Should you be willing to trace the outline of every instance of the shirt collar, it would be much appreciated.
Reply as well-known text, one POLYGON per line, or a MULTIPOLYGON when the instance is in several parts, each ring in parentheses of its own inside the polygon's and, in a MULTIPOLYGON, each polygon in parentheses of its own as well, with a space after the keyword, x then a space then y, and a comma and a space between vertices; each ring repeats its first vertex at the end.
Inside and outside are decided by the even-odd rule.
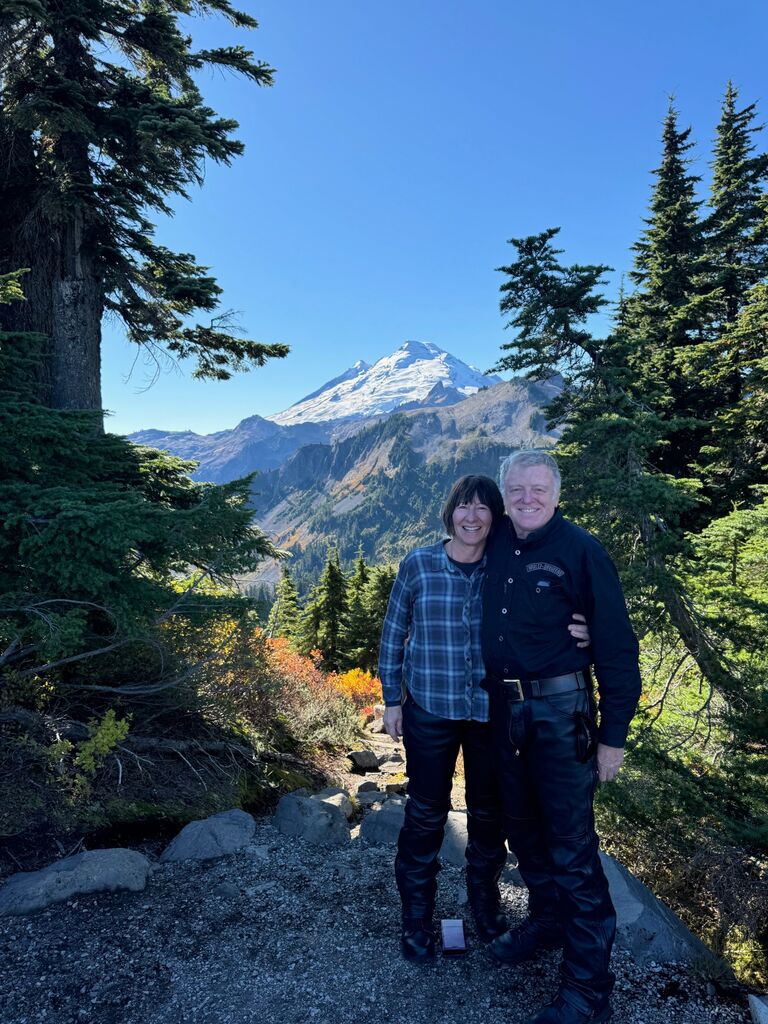
MULTIPOLYGON (((446 569, 453 573, 461 573, 462 571, 450 558, 447 554, 446 546, 450 538, 447 538, 439 543, 433 551, 432 564, 433 571, 440 571, 446 569)), ((485 567, 487 556, 487 544, 486 549, 480 562, 477 568, 481 569, 485 567)))

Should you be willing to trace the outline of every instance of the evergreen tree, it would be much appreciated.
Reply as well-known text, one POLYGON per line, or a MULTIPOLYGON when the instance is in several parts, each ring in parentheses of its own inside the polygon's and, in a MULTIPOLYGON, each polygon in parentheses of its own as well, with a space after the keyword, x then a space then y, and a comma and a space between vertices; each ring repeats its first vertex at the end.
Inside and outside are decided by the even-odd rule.
POLYGON ((764 191, 768 176, 768 153, 756 153, 752 137, 762 129, 755 125, 756 105, 736 109, 737 90, 729 82, 717 130, 710 201, 712 212, 706 221, 704 241, 715 317, 707 341, 699 347, 696 359, 689 362, 689 372, 700 379, 711 395, 714 408, 712 435, 701 449, 697 463, 703 482, 703 494, 716 515, 726 515, 737 502, 752 502, 752 487, 765 478, 767 441, 765 360, 766 282, 768 275, 768 194, 764 191))
MULTIPOLYGON (((276 554, 270 542, 252 524, 250 477, 221 486, 193 482, 188 474, 193 465, 150 448, 137 447, 118 435, 94 433, 95 411, 67 411, 47 409, 36 397, 38 362, 45 340, 40 335, 0 333, 0 425, 5 441, 0 452, 0 498, 4 527, 0 534, 0 667, 33 676, 43 675, 43 665, 62 664, 54 678, 72 688, 83 681, 83 662, 101 652, 125 649, 143 636, 148 647, 158 647, 162 624, 188 613, 195 590, 196 620, 231 613, 233 602, 204 598, 192 586, 185 598, 179 596, 178 582, 192 572, 226 584, 236 574, 252 571, 263 557, 276 554)), ((108 672, 99 681, 108 686, 108 672)))
POLYGON ((697 213, 701 204, 696 198, 696 186, 700 178, 689 173, 690 158, 685 155, 694 147, 690 137, 691 129, 679 130, 676 111, 671 103, 663 127, 663 151, 661 165, 653 172, 657 178, 650 204, 650 217, 646 219, 647 228, 635 246, 635 266, 629 277, 640 289, 628 301, 628 309, 639 333, 645 340, 643 355, 647 356, 650 341, 653 348, 669 355, 659 359, 659 370, 664 374, 676 366, 670 350, 689 343, 700 333, 701 323, 698 283, 702 272, 702 227, 697 213))
MULTIPOLYGON (((563 393, 549 406, 553 421, 568 423, 559 449, 564 471, 563 505, 598 535, 618 563, 640 629, 653 628, 661 607, 704 676, 723 694, 734 696, 741 686, 722 657, 721 646, 694 611, 675 563, 692 550, 683 522, 697 502, 698 481, 667 471, 664 452, 676 442, 688 421, 670 414, 665 390, 648 387, 648 379, 642 372, 641 333, 630 335, 624 329, 599 339, 586 326, 588 315, 607 301, 596 291, 604 267, 561 266, 551 242, 553 231, 527 239, 513 241, 521 258, 506 268, 502 308, 516 310, 512 325, 518 327, 517 352, 501 360, 497 368, 528 369, 530 374, 548 376, 565 368, 563 393)), ((647 338, 650 365, 662 332, 647 338)))
POLYGON ((151 213, 169 214, 172 196, 187 197, 190 186, 202 183, 205 158, 228 164, 244 147, 233 135, 237 122, 217 116, 204 102, 193 77, 203 66, 234 71, 261 85, 271 85, 273 70, 240 45, 197 50, 179 24, 180 17, 220 13, 239 29, 256 28, 256 20, 222 0, 203 0, 193 8, 167 0, 138 4, 120 0, 70 0, 66 3, 20 1, 4 4, 0 17, 0 151, 5 155, 0 168, 0 275, 26 266, 30 272, 23 285, 28 302, 0 311, 0 330, 37 333, 47 338, 38 374, 37 397, 47 406, 65 409, 100 409, 100 353, 102 316, 108 311, 121 320, 131 341, 196 361, 196 376, 225 379, 236 369, 287 353, 284 345, 266 345, 234 335, 227 313, 217 312, 221 288, 190 253, 174 253, 154 239, 151 213), (211 315, 207 323, 190 320, 198 313, 211 315))
POLYGON ((368 639, 360 648, 360 667, 373 673, 377 670, 381 633, 389 599, 396 576, 396 568, 391 565, 373 566, 364 592, 364 606, 367 618, 368 639))
POLYGON ((305 610, 299 639, 300 649, 305 654, 316 648, 321 653, 323 669, 337 671, 342 665, 342 627, 347 611, 346 581, 340 565, 338 550, 333 548, 329 552, 320 580, 312 592, 309 602, 305 610))
POLYGON ((276 587, 273 605, 269 615, 266 631, 269 636, 282 636, 294 641, 299 629, 300 615, 299 595, 288 566, 284 564, 280 581, 276 587))
POLYGON ((365 600, 365 591, 371 573, 364 559, 362 553, 359 549, 354 571, 347 582, 347 614, 342 625, 342 663, 345 668, 362 668, 369 671, 366 656, 366 652, 370 643, 370 622, 365 600))
POLYGON ((739 110, 736 105, 738 92, 730 81, 724 99, 716 136, 710 197, 711 212, 704 224, 704 243, 710 275, 710 287, 717 295, 717 324, 734 324, 745 302, 748 291, 768 275, 768 197, 765 190, 768 179, 768 154, 756 153, 752 137, 762 129, 755 122, 757 105, 751 104, 739 110))

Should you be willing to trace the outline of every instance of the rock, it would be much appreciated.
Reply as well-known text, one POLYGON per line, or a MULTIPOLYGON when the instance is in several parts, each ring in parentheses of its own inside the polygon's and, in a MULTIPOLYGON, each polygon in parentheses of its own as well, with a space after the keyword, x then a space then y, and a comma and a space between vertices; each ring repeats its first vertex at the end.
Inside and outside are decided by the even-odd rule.
POLYGON ((379 788, 377 783, 373 781, 364 781, 358 784, 357 791, 358 797, 360 793, 372 791, 378 791, 379 788))
POLYGON ((369 731, 374 734, 379 734, 384 732, 384 725, 383 720, 378 719, 374 719, 368 727, 369 731))
POLYGON ((378 803, 384 803, 387 798, 386 794, 376 790, 359 793, 357 798, 360 805, 365 808, 368 808, 378 803))
POLYGON ((444 862, 458 866, 465 866, 465 851, 467 843, 467 819, 466 812, 456 811, 450 811, 447 819, 444 838, 440 852, 440 857, 444 862))
POLYGON ((762 996, 750 994, 748 998, 753 1024, 768 1024, 768 996, 762 996))
POLYGON ((405 762, 405 757, 397 750, 379 756, 378 760, 379 766, 383 767, 385 764, 396 763, 402 766, 405 762))
POLYGON ((407 780, 402 782, 390 783, 386 784, 385 788, 386 794, 397 795, 404 795, 407 791, 407 780))
POLYGON ((404 820, 404 803, 395 799, 389 799, 378 809, 371 809, 363 819, 360 831, 360 839, 371 845, 391 845, 395 844, 404 820))
POLYGON ((126 849, 105 849, 85 852, 68 857, 35 872, 22 872, 12 875, 0 890, 0 915, 21 915, 35 912, 51 905, 65 901, 76 895, 104 892, 141 891, 145 888, 150 869, 150 861, 138 852, 126 849))
POLYGON ((335 787, 330 787, 311 795, 311 798, 339 808, 344 814, 348 821, 354 817, 355 810, 353 805, 346 790, 335 787))
POLYGON ((255 844, 248 847, 248 851, 255 860, 261 863, 266 863, 270 858, 270 851, 268 846, 264 844, 255 844))
POLYGON ((692 934, 670 909, 655 897, 653 893, 612 857, 601 852, 600 857, 609 884, 610 894, 617 913, 616 946, 628 951, 641 966, 651 961, 661 963, 668 961, 712 961, 713 955, 701 941, 692 934))
POLYGON ((352 762, 354 768, 360 771, 376 771, 379 765, 378 758, 372 750, 366 749, 349 752, 347 756, 352 762))
POLYGON ((404 765, 402 761, 398 762, 394 761, 386 761, 378 766, 378 771, 383 774, 390 775, 395 775, 402 774, 404 769, 404 765))
POLYGON ((161 863, 189 860, 200 860, 213 859, 230 854, 247 846, 251 841, 255 832, 255 822, 251 815, 239 809, 233 809, 187 824, 162 853, 160 859, 161 863))
POLYGON ((318 799, 305 793, 294 792, 282 797, 276 810, 273 821, 275 827, 284 834, 301 837, 308 842, 324 846, 340 846, 350 842, 351 838, 346 815, 340 806, 326 800, 318 799))

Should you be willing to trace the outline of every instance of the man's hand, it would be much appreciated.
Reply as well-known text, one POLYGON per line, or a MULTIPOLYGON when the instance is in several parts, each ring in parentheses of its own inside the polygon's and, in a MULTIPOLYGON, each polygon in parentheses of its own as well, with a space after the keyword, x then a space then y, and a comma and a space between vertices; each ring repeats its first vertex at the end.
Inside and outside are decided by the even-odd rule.
POLYGON ((618 773, 622 765, 624 758, 624 749, 610 746, 598 742, 597 751, 597 755, 598 777, 600 782, 605 782, 613 780, 618 773))
POLYGON ((582 648, 589 646, 591 639, 585 616, 580 613, 575 613, 571 616, 576 621, 568 625, 568 630, 572 636, 579 641, 576 646, 582 648))
POLYGON ((383 720, 384 730, 391 738, 397 742, 402 737, 402 705, 395 705, 397 706, 386 707, 384 711, 383 720))

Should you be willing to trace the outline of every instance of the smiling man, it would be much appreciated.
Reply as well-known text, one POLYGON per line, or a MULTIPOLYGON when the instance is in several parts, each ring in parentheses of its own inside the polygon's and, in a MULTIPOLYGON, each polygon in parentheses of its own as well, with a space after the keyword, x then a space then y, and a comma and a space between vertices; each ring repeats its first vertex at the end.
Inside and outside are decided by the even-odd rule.
POLYGON ((529 891, 529 916, 522 925, 497 937, 489 948, 499 962, 518 965, 546 948, 562 948, 561 983, 555 999, 526 1024, 597 1024, 611 1019, 609 998, 614 980, 609 964, 615 929, 615 914, 599 859, 592 804, 596 782, 613 780, 621 765, 627 732, 640 692, 637 640, 631 628, 617 572, 604 548, 590 534, 564 519, 559 510, 560 476, 556 461, 543 451, 518 451, 502 463, 500 478, 507 519, 486 550, 487 568, 483 599, 482 649, 490 698, 490 719, 500 764, 505 831, 529 891), (593 645, 587 650, 570 643, 565 628, 576 611, 585 614, 593 645), (596 671, 599 696, 599 720, 592 689, 590 660, 596 671))

